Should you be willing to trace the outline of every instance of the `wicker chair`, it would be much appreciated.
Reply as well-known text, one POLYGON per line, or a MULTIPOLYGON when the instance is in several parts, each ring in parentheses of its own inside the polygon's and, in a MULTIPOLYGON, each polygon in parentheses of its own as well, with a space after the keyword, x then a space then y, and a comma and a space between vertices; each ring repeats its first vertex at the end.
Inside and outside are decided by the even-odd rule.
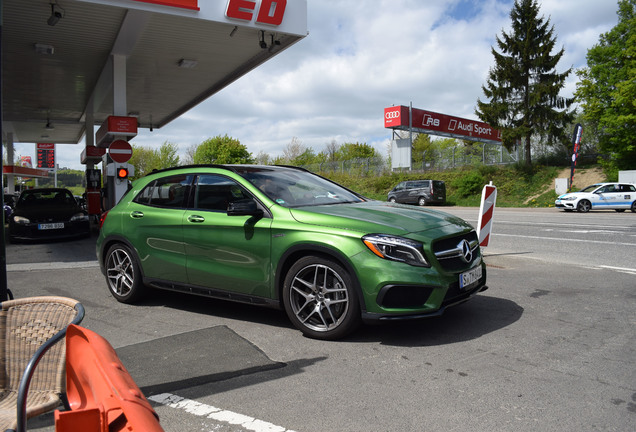
POLYGON ((0 308, 0 431, 11 430, 25 431, 27 418, 33 417, 54 409, 60 405, 65 387, 65 343, 55 344, 64 337, 69 323, 78 324, 84 318, 84 308, 77 300, 61 297, 32 297, 1 302, 0 308))

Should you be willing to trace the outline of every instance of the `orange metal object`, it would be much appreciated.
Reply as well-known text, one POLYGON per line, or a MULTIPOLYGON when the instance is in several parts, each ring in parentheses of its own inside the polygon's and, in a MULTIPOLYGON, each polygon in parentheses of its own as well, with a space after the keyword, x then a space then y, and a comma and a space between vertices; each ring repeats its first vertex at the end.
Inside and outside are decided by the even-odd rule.
POLYGON ((158 416, 121 362, 111 345, 100 335, 77 325, 69 325, 66 337, 66 356, 67 396, 71 411, 55 411, 55 432, 115 432, 119 431, 164 432, 159 423, 158 416))

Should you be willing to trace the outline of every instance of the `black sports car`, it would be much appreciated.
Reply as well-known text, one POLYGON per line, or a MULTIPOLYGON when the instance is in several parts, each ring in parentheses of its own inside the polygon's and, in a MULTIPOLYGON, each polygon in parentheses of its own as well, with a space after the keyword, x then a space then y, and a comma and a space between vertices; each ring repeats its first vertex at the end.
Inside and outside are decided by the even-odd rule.
POLYGON ((13 242, 23 240, 56 239, 79 236, 90 236, 90 222, 87 213, 82 209, 69 190, 62 188, 42 188, 40 189, 32 189, 23 191, 16 203, 14 210, 9 219, 9 240, 13 242))

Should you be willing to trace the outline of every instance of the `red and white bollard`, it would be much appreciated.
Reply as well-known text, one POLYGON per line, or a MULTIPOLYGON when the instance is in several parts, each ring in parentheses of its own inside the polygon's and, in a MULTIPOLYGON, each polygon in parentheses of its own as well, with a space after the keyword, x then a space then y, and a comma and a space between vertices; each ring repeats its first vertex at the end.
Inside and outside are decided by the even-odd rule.
POLYGON ((492 222, 496 199, 497 193, 496 187, 492 185, 492 180, 489 185, 485 185, 482 191, 482 195, 480 208, 480 212, 478 220, 478 237, 481 247, 487 247, 490 239, 490 235, 492 227, 492 222))

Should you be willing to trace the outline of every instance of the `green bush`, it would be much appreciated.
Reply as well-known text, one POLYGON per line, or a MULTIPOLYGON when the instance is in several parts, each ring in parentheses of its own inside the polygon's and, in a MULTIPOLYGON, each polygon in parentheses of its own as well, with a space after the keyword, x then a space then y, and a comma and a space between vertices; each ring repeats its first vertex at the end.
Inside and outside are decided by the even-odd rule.
POLYGON ((460 197, 464 198, 472 195, 479 194, 485 184, 485 180, 484 179, 479 172, 473 172, 475 171, 467 173, 465 176, 460 177, 453 181, 452 186, 457 189, 457 192, 460 197))

